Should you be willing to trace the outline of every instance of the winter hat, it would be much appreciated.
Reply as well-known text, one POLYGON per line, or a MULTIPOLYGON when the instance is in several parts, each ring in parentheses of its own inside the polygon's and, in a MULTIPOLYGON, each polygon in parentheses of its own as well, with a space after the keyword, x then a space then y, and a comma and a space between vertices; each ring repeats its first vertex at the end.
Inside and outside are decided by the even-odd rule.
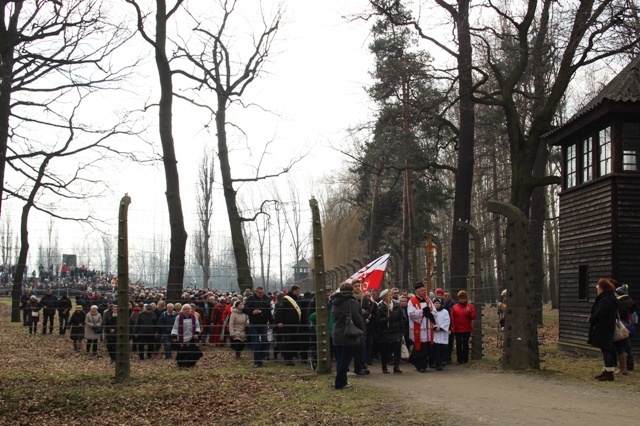
POLYGON ((98 306, 96 305, 92 305, 91 308, 92 309, 98 310, 98 306))
POLYGON ((460 290, 457 295, 458 298, 468 298, 468 294, 467 291, 463 290, 460 290))
POLYGON ((437 302, 441 304, 443 304, 443 300, 441 298, 437 297, 436 296, 433 300, 434 305, 437 302))
POLYGON ((626 284, 622 284, 622 285, 616 288, 615 291, 618 295, 623 295, 621 296, 628 295, 628 285, 626 284))
POLYGON ((414 290, 417 290, 421 288, 425 287, 424 283, 420 281, 419 281, 414 284, 414 290))
POLYGON ((441 294, 443 295, 444 294, 444 290, 441 288, 437 288, 435 291, 435 293, 436 295, 441 294))
POLYGON ((387 289, 386 289, 382 291, 379 296, 380 296, 380 299, 384 299, 387 294, 389 294, 390 291, 387 289))
POLYGON ((133 308, 133 311, 136 312, 140 312, 140 308, 136 306, 136 307, 133 308))

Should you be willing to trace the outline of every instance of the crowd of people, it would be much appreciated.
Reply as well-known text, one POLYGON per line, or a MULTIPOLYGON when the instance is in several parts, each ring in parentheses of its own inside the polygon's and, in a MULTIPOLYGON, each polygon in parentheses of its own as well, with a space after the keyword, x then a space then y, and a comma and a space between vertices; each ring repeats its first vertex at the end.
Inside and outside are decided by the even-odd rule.
MULTIPOLYGON (((310 293, 301 294, 301 289, 296 284, 287 291, 268 293, 261 287, 241 294, 202 290, 186 290, 179 303, 167 303, 162 293, 133 288, 127 312, 118 312, 113 293, 85 290, 72 300, 64 294, 57 298, 49 287, 39 300, 27 286, 21 298, 23 322, 31 334, 54 334, 54 328, 61 337, 69 333, 75 352, 85 351, 91 356, 99 356, 99 345, 103 343, 112 363, 116 360, 117 314, 128 316, 131 351, 136 354, 141 362, 154 358, 172 359, 175 355, 179 366, 193 366, 202 355, 201 346, 228 346, 234 351, 236 359, 242 359, 243 350, 250 348, 255 369, 270 360, 282 361, 285 366, 294 366, 298 362, 317 366, 315 343, 316 326, 315 297, 310 293)), ((440 370, 451 361, 454 335, 458 346, 457 361, 462 364, 469 361, 468 344, 475 309, 466 300, 466 292, 459 292, 457 305, 452 300, 450 292, 438 289, 429 298, 423 285, 416 285, 414 294, 395 289, 363 291, 361 281, 354 281, 351 290, 342 288, 334 293, 329 287, 326 292, 331 338, 331 359, 354 360, 353 370, 356 375, 369 375, 368 367, 378 358, 384 373, 403 373, 400 367, 401 353, 409 351, 411 361, 418 371, 423 372, 430 368, 440 370), (343 321, 341 314, 334 318, 334 303, 338 308, 342 299, 353 299, 359 306, 351 319, 362 328, 362 336, 356 339, 345 339, 339 336, 343 321)))
POLYGON ((415 284, 413 295, 395 288, 384 290, 378 294, 377 290, 362 291, 362 281, 343 282, 338 291, 330 297, 333 327, 333 342, 337 359, 335 389, 346 389, 352 385, 346 380, 352 358, 355 375, 367 375, 374 358, 379 358, 383 374, 390 373, 388 365, 393 364, 393 374, 402 374, 400 364, 403 351, 408 355, 408 360, 419 373, 426 373, 430 368, 440 372, 448 364, 452 364, 453 342, 456 341, 456 360, 459 365, 469 362, 469 340, 472 330, 472 322, 476 317, 475 307, 468 301, 468 293, 463 290, 457 293, 458 302, 454 303, 450 292, 439 288, 431 295, 422 281, 415 284), (361 331, 353 330, 352 324, 361 331))
MULTIPOLYGON (((64 293, 58 298, 49 286, 39 300, 28 286, 20 297, 23 323, 31 335, 37 335, 40 323, 42 334, 53 334, 55 328, 61 337, 68 332, 75 351, 97 356, 102 342, 112 363, 116 361, 117 314, 128 316, 131 350, 141 362, 154 358, 173 359, 175 353, 177 365, 192 368, 203 355, 202 346, 230 347, 240 360, 246 347, 251 350, 254 368, 260 368, 268 360, 282 361, 285 366, 295 366, 297 361, 317 368, 316 339, 316 300, 310 292, 303 294, 298 286, 294 285, 287 291, 268 293, 261 287, 237 293, 190 289, 184 292, 180 303, 167 303, 162 293, 133 286, 127 311, 118 312, 113 293, 86 289, 72 300, 64 293)), ((452 362, 454 344, 457 365, 469 362, 469 342, 476 313, 466 291, 458 291, 455 303, 450 291, 438 288, 431 294, 422 282, 416 282, 412 294, 395 288, 363 290, 361 281, 343 282, 337 291, 327 288, 326 295, 330 334, 331 359, 336 361, 335 389, 348 389, 347 373, 352 363, 355 375, 366 375, 376 359, 384 373, 402 374, 401 359, 408 361, 422 374, 431 369, 439 371, 452 362)), ((604 363, 603 372, 595 378, 601 381, 614 381, 614 370, 623 376, 635 368, 629 338, 613 341, 616 324, 623 325, 633 336, 637 322, 636 306, 629 296, 627 285, 603 278, 598 281, 596 298, 591 311, 588 343, 601 350, 604 363)), ((506 289, 497 308, 506 310, 506 289)), ((504 327, 503 317, 499 326, 504 327)))

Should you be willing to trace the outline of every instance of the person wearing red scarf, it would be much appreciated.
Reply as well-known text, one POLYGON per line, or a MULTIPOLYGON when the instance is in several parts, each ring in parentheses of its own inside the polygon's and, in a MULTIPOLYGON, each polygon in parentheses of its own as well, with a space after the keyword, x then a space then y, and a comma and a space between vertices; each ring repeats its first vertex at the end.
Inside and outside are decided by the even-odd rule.
POLYGON ((433 329, 435 322, 433 314, 434 307, 431 301, 427 296, 427 290, 423 283, 419 281, 415 285, 414 297, 410 299, 408 305, 409 327, 409 336, 412 340, 414 345, 411 357, 412 362, 419 372, 425 373, 428 367, 429 358, 431 347, 433 343, 433 329))
POLYGON ((476 319, 476 311, 473 305, 468 302, 468 293, 464 290, 458 291, 458 302, 453 307, 451 311, 451 329, 455 336, 457 363, 462 364, 468 363, 469 357, 469 339, 473 330, 472 321, 476 319))

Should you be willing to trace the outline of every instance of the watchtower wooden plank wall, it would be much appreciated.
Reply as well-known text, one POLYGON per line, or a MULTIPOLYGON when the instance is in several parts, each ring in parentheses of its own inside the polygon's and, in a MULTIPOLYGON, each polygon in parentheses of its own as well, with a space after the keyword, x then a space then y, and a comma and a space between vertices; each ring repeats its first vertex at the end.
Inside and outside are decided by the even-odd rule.
MULTIPOLYGON (((559 196, 560 210, 559 274, 560 348, 579 352, 595 350, 586 344, 588 333, 588 318, 593 301, 597 295, 595 286, 599 277, 611 277, 629 285, 631 298, 640 303, 640 57, 634 60, 617 76, 586 106, 561 128, 556 129, 545 136, 551 145, 562 148, 562 189, 559 196)), ((633 343, 636 353, 640 346, 637 336, 633 343)))

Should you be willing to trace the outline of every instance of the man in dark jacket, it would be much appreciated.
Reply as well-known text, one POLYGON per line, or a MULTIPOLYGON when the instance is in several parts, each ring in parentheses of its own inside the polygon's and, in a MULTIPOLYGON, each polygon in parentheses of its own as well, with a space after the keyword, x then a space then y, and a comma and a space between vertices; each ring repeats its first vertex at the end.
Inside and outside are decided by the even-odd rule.
POLYGON ((144 311, 139 314, 134 327, 134 335, 137 339, 139 357, 140 361, 144 361, 145 345, 147 348, 147 358, 150 359, 154 348, 155 338, 157 331, 157 317, 153 312, 152 307, 149 303, 144 306, 144 311))
POLYGON ((302 319, 302 310, 298 303, 299 301, 300 287, 294 285, 286 296, 280 301, 276 307, 275 316, 275 322, 282 337, 282 351, 286 366, 294 366, 293 358, 298 350, 298 337, 299 329, 302 319))
POLYGON ((78 300, 77 299, 77 303, 81 305, 85 314, 89 312, 90 308, 92 305, 91 297, 89 294, 88 290, 84 290, 82 294, 78 300))
POLYGON ((164 347, 165 359, 172 359, 171 342, 171 333, 178 313, 174 311, 174 304, 170 302, 167 306, 166 310, 163 311, 158 320, 158 324, 159 332, 161 333, 163 346, 164 347))
POLYGON ((72 306, 71 300, 68 298, 66 294, 63 294, 59 300, 58 299, 57 307, 59 318, 59 333, 61 336, 65 335, 68 324, 70 313, 72 306))
POLYGON ((372 305, 370 299, 366 296, 362 290, 362 280, 354 280, 352 284, 353 288, 353 295, 360 305, 360 311, 361 317, 365 324, 365 335, 360 341, 360 350, 356 351, 354 358, 354 370, 357 375, 365 375, 370 373, 367 367, 366 356, 367 326, 372 319, 371 314, 372 305))
POLYGON ((40 305, 43 309, 43 323, 42 321, 43 330, 42 335, 46 334, 46 327, 48 321, 49 323, 49 334, 53 334, 54 320, 58 300, 56 296, 52 294, 51 289, 47 289, 44 296, 40 299, 40 305))
POLYGON ((29 324, 29 311, 27 310, 27 306, 30 301, 31 293, 30 289, 25 287, 24 292, 21 296, 20 300, 21 304, 20 309, 22 310, 23 314, 23 326, 28 326, 29 324))
POLYGON ((262 367, 263 362, 268 356, 268 340, 267 335, 268 329, 268 325, 273 322, 273 318, 271 310, 271 300, 265 293, 264 288, 260 286, 256 288, 253 294, 247 298, 242 312, 249 316, 249 324, 246 331, 249 339, 251 343, 254 356, 254 368, 262 367))

